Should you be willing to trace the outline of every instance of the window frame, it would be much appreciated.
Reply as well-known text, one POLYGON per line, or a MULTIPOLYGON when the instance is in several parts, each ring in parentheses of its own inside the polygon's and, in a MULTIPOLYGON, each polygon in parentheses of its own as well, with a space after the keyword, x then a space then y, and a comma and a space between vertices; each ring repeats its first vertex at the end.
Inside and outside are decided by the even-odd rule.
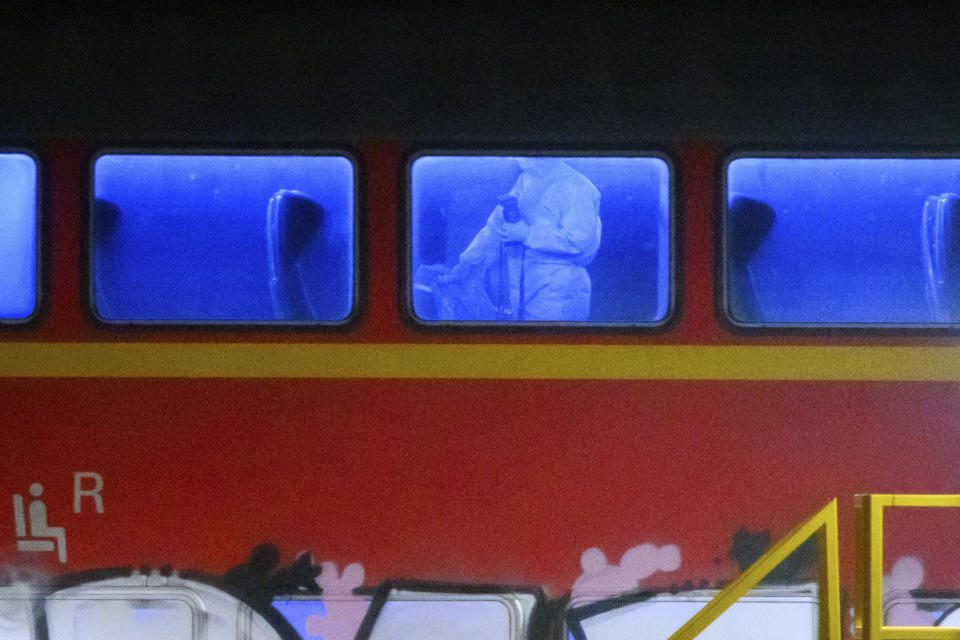
POLYGON ((960 332, 960 321, 952 323, 908 322, 798 322, 744 321, 736 318, 732 312, 728 263, 729 254, 728 239, 729 169, 731 164, 739 159, 830 160, 885 160, 960 160, 960 150, 927 150, 905 149, 901 150, 853 149, 794 149, 745 147, 731 150, 724 154, 718 167, 716 195, 718 199, 715 211, 715 302, 718 321, 729 331, 742 334, 823 335, 954 335, 960 332))
POLYGON ((400 306, 404 321, 413 328, 422 331, 488 333, 496 334, 513 333, 565 333, 608 334, 612 333, 657 334, 669 331, 678 320, 681 301, 680 247, 678 242, 680 177, 677 165, 667 151, 651 147, 605 148, 485 147, 470 148, 437 145, 419 147, 408 153, 403 167, 402 182, 400 193, 402 217, 400 260, 400 306), (460 321, 426 320, 419 317, 414 308, 413 285, 414 270, 413 259, 413 166, 419 160, 426 157, 467 158, 471 157, 592 158, 620 158, 657 159, 665 164, 667 171, 667 215, 668 219, 667 294, 666 311, 662 319, 648 322, 558 321, 460 321))

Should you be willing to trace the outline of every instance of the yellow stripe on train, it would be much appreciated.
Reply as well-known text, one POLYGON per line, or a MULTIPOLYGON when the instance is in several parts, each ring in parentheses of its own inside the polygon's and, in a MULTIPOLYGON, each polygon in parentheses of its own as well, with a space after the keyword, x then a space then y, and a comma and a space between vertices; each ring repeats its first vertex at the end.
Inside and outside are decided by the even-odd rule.
POLYGON ((138 343, 0 343, 0 377, 185 377, 208 378, 345 378, 532 379, 697 380, 826 380, 849 381, 960 381, 960 347, 737 346, 537 345, 392 344, 138 343))

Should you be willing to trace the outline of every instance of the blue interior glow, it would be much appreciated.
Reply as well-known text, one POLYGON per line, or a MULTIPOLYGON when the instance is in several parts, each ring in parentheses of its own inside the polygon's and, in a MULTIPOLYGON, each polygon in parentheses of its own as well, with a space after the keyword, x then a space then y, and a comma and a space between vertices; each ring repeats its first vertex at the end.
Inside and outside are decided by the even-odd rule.
MULTIPOLYGON (((498 204, 498 197, 511 191, 521 175, 520 158, 504 156, 423 156, 414 161, 411 168, 410 237, 412 311, 423 322, 476 322, 571 321, 601 324, 656 324, 666 319, 670 307, 670 171, 667 162, 657 157, 564 157, 562 162, 589 180, 599 193, 599 217, 603 226, 596 256, 584 266, 589 278, 589 316, 571 320, 557 304, 555 314, 536 318, 505 315, 493 300, 497 296, 492 280, 497 278, 502 258, 498 256, 472 291, 452 293, 449 300, 436 295, 441 286, 427 278, 429 270, 444 271, 456 268, 461 255, 485 224, 498 204), (467 298, 478 304, 460 304, 467 298)), ((524 259, 525 299, 529 302, 543 286, 564 287, 562 272, 532 281, 530 247, 513 265, 524 259)), ((520 300, 518 283, 510 293, 502 289, 501 300, 509 293, 514 301, 520 300)), ((547 259, 562 262, 566 257, 547 255, 547 259)))
POLYGON ((317 640, 324 640, 319 636, 307 633, 307 621, 312 616, 317 615, 323 618, 327 618, 327 610, 322 600, 297 600, 274 600, 272 605, 303 638, 311 637, 317 640))
MULTIPOLYGON (((183 602, 168 600, 143 601, 140 605, 130 601, 105 600, 78 604, 74 621, 72 639, 77 640, 112 640, 118 638, 136 638, 140 640, 187 640, 193 637, 193 616, 189 606, 183 602)), ((57 637, 56 627, 52 630, 51 637, 57 637)))
POLYGON ((725 227, 726 308, 734 321, 749 324, 925 324, 960 322, 960 307, 955 274, 960 248, 952 221, 960 209, 951 195, 960 192, 960 159, 855 158, 744 158, 735 159, 728 164, 725 227), (924 211, 929 197, 944 206, 943 226, 924 232, 924 211))
POLYGON ((106 322, 341 322, 350 316, 354 302, 354 169, 350 160, 341 156, 128 155, 103 155, 95 162, 91 233, 94 303, 97 314, 106 322), (313 207, 309 229, 295 219, 270 233, 267 213, 280 200, 302 199, 313 207), (278 275, 277 265, 290 272, 278 275), (283 240, 288 231, 295 241, 283 240), (283 299, 293 294, 293 305, 283 299))
POLYGON ((26 154, 6 153, 0 155, 0 319, 21 320, 28 318, 33 314, 37 303, 37 167, 33 158, 26 154))

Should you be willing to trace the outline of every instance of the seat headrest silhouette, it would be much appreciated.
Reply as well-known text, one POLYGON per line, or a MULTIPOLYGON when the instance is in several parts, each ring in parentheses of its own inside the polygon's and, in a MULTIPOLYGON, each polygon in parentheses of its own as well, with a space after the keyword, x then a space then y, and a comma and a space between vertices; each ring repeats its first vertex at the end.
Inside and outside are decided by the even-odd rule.
POLYGON ((323 223, 324 211, 321 205, 299 191, 280 190, 271 199, 270 208, 273 215, 271 220, 279 247, 279 256, 285 260, 295 260, 314 237, 323 223))
POLYGON ((119 223, 120 213, 119 207, 112 201, 102 198, 95 198, 93 206, 94 226, 94 230, 95 240, 105 239, 113 233, 119 223))
POLYGON ((775 221, 775 212, 771 206, 761 201, 746 197, 739 196, 732 199, 727 214, 729 255, 734 261, 745 262, 749 260, 769 234, 775 221))
POLYGON ((316 319, 324 306, 317 307, 312 297, 317 289, 310 284, 312 272, 316 271, 312 261, 316 256, 317 240, 324 217, 324 211, 321 205, 302 192, 281 189, 270 198, 267 213, 267 251, 270 291, 275 313, 280 320, 301 320, 316 319))

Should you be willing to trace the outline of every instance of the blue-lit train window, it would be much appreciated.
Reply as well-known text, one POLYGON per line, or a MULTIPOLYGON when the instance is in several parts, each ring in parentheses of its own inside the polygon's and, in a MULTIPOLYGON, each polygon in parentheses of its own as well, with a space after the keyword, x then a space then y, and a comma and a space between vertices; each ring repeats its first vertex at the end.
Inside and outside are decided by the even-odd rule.
POLYGON ((107 323, 229 323, 340 324, 349 320, 355 307, 355 174, 353 161, 343 155, 208 155, 116 153, 100 155, 94 163, 91 214, 91 289, 95 314, 107 323))
POLYGON ((960 187, 960 159, 940 158, 844 157, 736 157, 727 163, 723 221, 724 309, 728 318, 737 325, 763 327, 956 327, 960 321, 960 187))
POLYGON ((598 326, 654 326, 666 323, 672 307, 672 265, 671 167, 664 158, 647 156, 527 156, 427 154, 416 157, 409 167, 409 307, 415 320, 424 324, 552 324, 598 326))
POLYGON ((19 322, 29 320, 36 310, 38 299, 38 213, 37 209, 38 193, 38 175, 37 164, 34 158, 22 153, 0 153, 0 321, 19 322))

